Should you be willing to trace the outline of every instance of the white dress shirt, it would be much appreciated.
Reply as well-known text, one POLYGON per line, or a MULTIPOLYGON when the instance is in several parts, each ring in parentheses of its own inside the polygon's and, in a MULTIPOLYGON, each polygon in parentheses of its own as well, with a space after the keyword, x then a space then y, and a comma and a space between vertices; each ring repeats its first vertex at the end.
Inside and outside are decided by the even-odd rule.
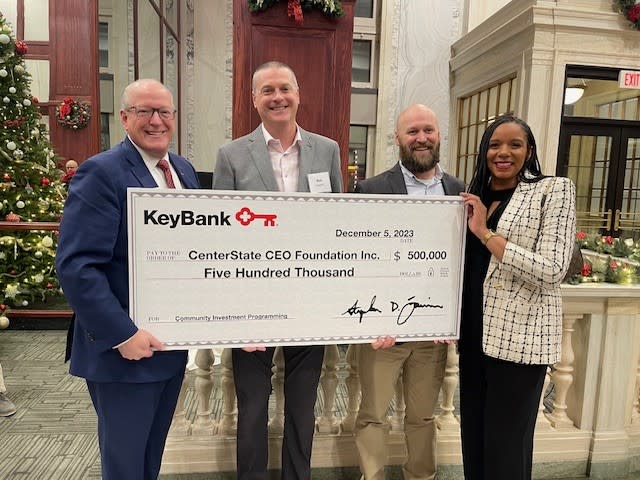
POLYGON ((431 179, 423 180, 418 178, 403 166, 400 161, 400 166, 404 179, 408 195, 445 195, 443 184, 442 185, 443 171, 437 163, 435 167, 436 171, 435 175, 431 179))
POLYGON ((299 129, 296 126, 296 135, 293 143, 287 150, 283 150, 280 140, 272 137, 262 123, 262 130, 265 140, 276 180, 280 191, 287 192, 296 192, 298 187, 299 165, 299 158, 300 146, 302 141, 299 129))

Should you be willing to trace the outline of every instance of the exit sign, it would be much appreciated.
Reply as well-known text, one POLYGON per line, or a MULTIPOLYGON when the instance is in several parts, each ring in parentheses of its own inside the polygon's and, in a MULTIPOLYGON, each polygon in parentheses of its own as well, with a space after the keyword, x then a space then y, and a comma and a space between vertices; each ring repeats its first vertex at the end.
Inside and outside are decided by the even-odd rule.
POLYGON ((621 70, 619 74, 619 87, 622 88, 636 89, 640 89, 640 71, 626 70, 621 70))

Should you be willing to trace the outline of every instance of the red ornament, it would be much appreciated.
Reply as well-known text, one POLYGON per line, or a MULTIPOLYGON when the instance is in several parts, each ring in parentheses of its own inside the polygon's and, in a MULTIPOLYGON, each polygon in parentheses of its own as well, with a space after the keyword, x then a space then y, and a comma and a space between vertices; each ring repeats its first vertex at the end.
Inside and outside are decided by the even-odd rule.
POLYGON ((591 266, 588 262, 584 262, 583 266, 581 270, 581 274, 583 277, 587 277, 591 275, 592 271, 592 267, 591 266))
POLYGON ((296 23, 299 25, 303 25, 303 14, 300 0, 288 0, 287 11, 289 18, 294 18, 296 23))
POLYGON ((631 7, 627 10, 626 15, 628 20, 634 23, 640 20, 640 4, 637 3, 631 7))
POLYGON ((3 181, 5 182, 9 182, 11 180, 11 176, 7 173, 6 172, 3 176, 3 181))
POLYGON ((8 214, 7 214, 5 218, 6 221, 11 222, 20 222, 21 218, 20 216, 12 212, 8 214))
POLYGON ((48 289, 52 289, 53 287, 53 285, 49 282, 48 284, 47 282, 46 288, 48 289))
POLYGON ((44 177, 43 177, 40 182, 42 186, 46 187, 50 185, 50 180, 48 178, 44 177))
POLYGON ((25 42, 21 40, 17 40, 15 44, 15 50, 17 54, 22 56, 26 54, 28 50, 27 46, 25 42))
POLYGON ((6 305, 4 304, 0 304, 0 311, 2 311, 6 310, 6 305))
POLYGON ((31 97, 32 103, 37 103, 35 104, 39 103, 39 99, 37 97, 33 96, 31 97))
POLYGON ((587 236, 585 232, 581 231, 578 231, 576 234, 577 241, 578 240, 584 240, 586 237, 587 236))

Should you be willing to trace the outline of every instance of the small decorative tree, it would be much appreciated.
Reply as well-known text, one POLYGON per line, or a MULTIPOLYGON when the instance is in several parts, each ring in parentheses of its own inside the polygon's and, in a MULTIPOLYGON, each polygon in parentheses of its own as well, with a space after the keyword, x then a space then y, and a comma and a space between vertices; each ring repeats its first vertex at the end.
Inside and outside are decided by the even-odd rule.
MULTIPOLYGON (((31 77, 25 67, 24 56, 27 52, 27 45, 22 41, 16 41, 11 27, 0 12, 0 221, 11 222, 56 222, 60 219, 66 192, 60 180, 62 172, 56 168, 54 151, 49 139, 47 126, 42 122, 37 100, 30 91, 31 77)), ((0 311, 10 307, 28 307, 34 302, 42 302, 51 297, 60 295, 59 286, 54 269, 56 232, 30 229, 8 229, 6 224, 0 231, 0 311)))

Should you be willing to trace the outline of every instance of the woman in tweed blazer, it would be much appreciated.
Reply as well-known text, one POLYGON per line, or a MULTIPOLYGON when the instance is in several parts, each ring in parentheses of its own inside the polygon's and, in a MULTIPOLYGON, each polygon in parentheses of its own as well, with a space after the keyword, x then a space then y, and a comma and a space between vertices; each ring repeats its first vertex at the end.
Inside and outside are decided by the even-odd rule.
POLYGON ((575 187, 568 178, 544 177, 541 173, 534 138, 529 125, 510 114, 497 118, 486 130, 481 140, 475 172, 467 193, 461 193, 468 208, 468 229, 461 330, 459 346, 463 461, 466 480, 531 480, 534 427, 547 366, 559 360, 562 329, 562 310, 560 284, 569 266, 575 236, 575 187))

